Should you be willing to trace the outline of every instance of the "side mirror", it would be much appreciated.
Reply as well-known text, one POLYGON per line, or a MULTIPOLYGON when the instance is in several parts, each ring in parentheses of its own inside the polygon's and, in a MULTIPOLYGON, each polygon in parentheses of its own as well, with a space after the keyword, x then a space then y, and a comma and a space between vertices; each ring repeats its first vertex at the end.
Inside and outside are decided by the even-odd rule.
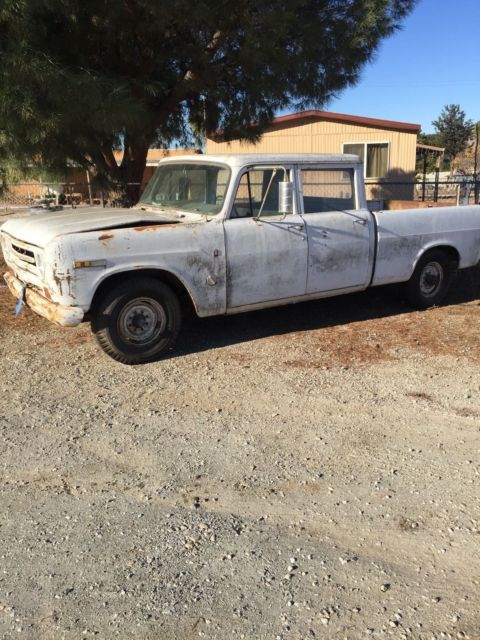
POLYGON ((286 181, 278 182, 279 196, 279 213, 289 214, 293 213, 293 201, 294 183, 286 181))

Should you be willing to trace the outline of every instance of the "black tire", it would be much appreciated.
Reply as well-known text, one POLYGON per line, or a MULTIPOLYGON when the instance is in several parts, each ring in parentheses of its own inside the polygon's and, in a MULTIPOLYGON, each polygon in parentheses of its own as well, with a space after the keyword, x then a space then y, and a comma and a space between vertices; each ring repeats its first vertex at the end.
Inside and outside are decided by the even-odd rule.
POLYGON ((412 305, 418 308, 423 309, 440 304, 445 297, 452 281, 456 268, 456 263, 440 249, 429 251, 423 256, 419 260, 412 276, 406 285, 406 294, 412 305))
POLYGON ((153 278, 141 277, 127 279, 108 292, 103 299, 99 300, 93 311, 91 327, 97 342, 104 352, 117 361, 129 365, 144 363, 158 359, 162 354, 171 349, 178 335, 181 324, 181 310, 178 298, 167 285, 153 278))

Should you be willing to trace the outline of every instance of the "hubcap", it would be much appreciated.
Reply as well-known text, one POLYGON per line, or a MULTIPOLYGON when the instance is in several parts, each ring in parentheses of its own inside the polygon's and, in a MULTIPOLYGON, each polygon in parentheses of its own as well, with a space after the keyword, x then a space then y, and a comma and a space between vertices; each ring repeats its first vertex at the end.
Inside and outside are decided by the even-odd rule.
POLYGON ((442 266, 437 261, 433 261, 426 264, 421 274, 420 281, 420 292, 426 297, 432 297, 438 292, 442 285, 444 277, 444 272, 442 266))
POLYGON ((149 298, 136 298, 127 304, 121 311, 118 318, 118 330, 121 338, 126 341, 138 344, 144 344, 154 342, 165 330, 167 323, 166 313, 162 305, 156 300, 149 298))

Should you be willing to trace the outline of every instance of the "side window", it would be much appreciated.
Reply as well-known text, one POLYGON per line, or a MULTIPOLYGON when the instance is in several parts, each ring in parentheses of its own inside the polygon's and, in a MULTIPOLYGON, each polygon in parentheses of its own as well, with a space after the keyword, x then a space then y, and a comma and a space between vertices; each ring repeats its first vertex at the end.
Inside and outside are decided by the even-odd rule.
POLYGON ((304 214, 342 210, 350 210, 355 208, 354 172, 353 169, 342 170, 340 169, 310 169, 301 171, 302 179, 304 214))
POLYGON ((278 168, 252 169, 243 174, 238 187, 230 217, 235 218, 255 217, 259 215, 264 216, 279 215, 279 189, 278 184, 285 179, 285 171, 283 167, 278 168))

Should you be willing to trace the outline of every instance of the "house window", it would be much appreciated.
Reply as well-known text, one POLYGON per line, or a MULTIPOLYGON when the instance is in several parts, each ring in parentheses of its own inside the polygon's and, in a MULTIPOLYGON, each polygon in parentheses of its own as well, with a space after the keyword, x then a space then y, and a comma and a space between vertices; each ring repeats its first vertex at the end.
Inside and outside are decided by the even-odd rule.
POLYGON ((388 165, 389 147, 388 143, 351 143, 343 145, 343 153, 358 155, 363 163, 364 169, 364 174, 366 178, 379 178, 385 176, 388 170, 388 165))

